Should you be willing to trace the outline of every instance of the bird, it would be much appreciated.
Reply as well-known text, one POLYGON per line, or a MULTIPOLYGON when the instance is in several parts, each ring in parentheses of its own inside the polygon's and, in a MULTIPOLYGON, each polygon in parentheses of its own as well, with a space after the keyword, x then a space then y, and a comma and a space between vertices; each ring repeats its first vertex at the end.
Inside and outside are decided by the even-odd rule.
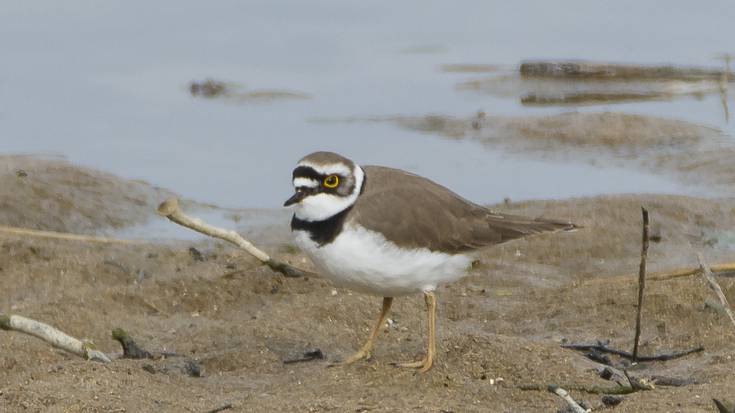
POLYGON ((403 170, 380 166, 362 166, 335 152, 320 151, 309 154, 298 161, 292 173, 293 194, 283 205, 293 209, 291 228, 295 243, 312 261, 319 272, 336 286, 383 298, 381 312, 366 341, 360 349, 341 363, 347 365, 370 357, 376 338, 389 313, 394 298, 423 293, 428 321, 428 341, 425 354, 420 360, 395 365, 427 372, 435 361, 436 290, 439 286, 458 280, 466 275, 475 260, 474 254, 486 247, 534 234, 556 231, 572 231, 579 227, 569 222, 504 214, 466 200, 445 187, 423 177, 403 170))

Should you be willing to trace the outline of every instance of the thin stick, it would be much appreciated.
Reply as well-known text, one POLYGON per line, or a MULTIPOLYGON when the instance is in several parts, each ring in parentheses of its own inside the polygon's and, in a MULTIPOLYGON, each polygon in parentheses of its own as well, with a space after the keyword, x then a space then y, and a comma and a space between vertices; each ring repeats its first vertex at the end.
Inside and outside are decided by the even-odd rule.
MULTIPOLYGON (((593 385, 565 384, 564 388, 572 390, 579 391, 591 394, 616 395, 630 394, 636 391, 628 385, 601 386, 593 385)), ((548 390, 550 386, 537 384, 525 384, 518 387, 520 390, 527 391, 537 391, 548 390)))
POLYGON ((0 226, 0 232, 8 234, 46 238, 66 240, 86 242, 99 243, 133 244, 137 244, 144 243, 144 241, 130 240, 91 236, 59 232, 51 231, 37 230, 18 227, 0 226))
POLYGON ((31 319, 16 315, 10 315, 0 314, 0 328, 4 330, 20 332, 34 336, 52 345, 52 346, 66 351, 89 360, 104 362, 106 363, 111 361, 109 357, 104 353, 93 348, 93 344, 78 340, 51 326, 31 319))
POLYGON ((210 225, 197 218, 190 217, 183 213, 179 208, 177 199, 171 198, 160 204, 158 208, 158 213, 175 223, 206 235, 227 241, 241 248, 275 271, 282 273, 285 277, 298 277, 312 275, 312 273, 292 266, 286 263, 277 260, 271 257, 234 231, 224 229, 210 225))
MULTIPOLYGON (((563 348, 584 351, 590 351, 595 350, 601 352, 612 354, 631 360, 633 360, 633 355, 629 352, 608 347, 602 344, 566 344, 561 346, 563 348)), ((683 351, 647 356, 638 354, 637 361, 666 361, 686 356, 695 353, 701 352, 705 349, 701 346, 683 351)))
MULTIPOLYGON (((701 268, 697 267, 688 267, 650 273, 646 277, 648 281, 662 281, 691 276, 701 273, 701 268)), ((604 284, 618 282, 629 282, 635 279, 639 274, 626 274, 616 276, 596 278, 584 281, 584 285, 604 284)), ((710 269, 712 273, 735 272, 735 262, 731 263, 725 263, 712 265, 710 269)))
MULTIPOLYGON (((624 370, 624 376, 627 380, 627 384, 620 383, 610 386, 575 384, 568 383, 562 385, 564 389, 578 391, 592 394, 615 395, 621 395, 630 394, 639 391, 654 390, 656 385, 680 387, 699 383, 690 379, 680 379, 668 378, 660 376, 655 376, 651 379, 639 379, 631 376, 624 370)), ((524 391, 536 391, 549 390, 550 387, 558 387, 554 385, 551 386, 538 384, 523 384, 517 387, 524 391)))
POLYGON ((586 413, 588 411, 583 408, 571 397, 567 391, 562 388, 555 385, 548 385, 548 391, 557 395, 563 399, 568 405, 574 413, 586 413))
POLYGON ((649 215, 647 210, 643 207, 641 207, 642 217, 643 222, 642 239, 641 259, 639 269, 639 278, 638 301, 636 318, 634 345, 632 354, 634 363, 638 358, 638 351, 641 328, 641 314, 642 310, 645 284, 646 266, 647 255, 649 244, 649 215))
POLYGON ((706 263, 702 254, 698 252, 698 259, 702 273, 705 278, 709 284, 710 288, 714 290, 718 297, 725 311, 729 317, 735 327, 735 316, 728 302, 726 297, 721 288, 717 282, 714 278, 711 272, 706 263))
POLYGON ((735 403, 728 402, 724 400, 721 401, 713 398, 713 401, 717 408, 719 413, 735 413, 735 403))

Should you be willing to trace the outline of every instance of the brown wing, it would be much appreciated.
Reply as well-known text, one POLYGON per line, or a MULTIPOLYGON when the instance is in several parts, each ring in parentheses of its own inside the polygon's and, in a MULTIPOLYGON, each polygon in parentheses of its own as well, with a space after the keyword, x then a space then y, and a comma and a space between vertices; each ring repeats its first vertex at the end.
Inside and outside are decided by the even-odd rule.
POLYGON ((446 188, 422 177, 395 169, 373 166, 363 167, 366 174, 366 188, 353 207, 348 220, 357 222, 368 229, 382 232, 388 240, 402 246, 457 253, 504 242, 524 236, 548 231, 569 230, 576 227, 567 222, 528 218, 498 213, 465 200, 446 188))

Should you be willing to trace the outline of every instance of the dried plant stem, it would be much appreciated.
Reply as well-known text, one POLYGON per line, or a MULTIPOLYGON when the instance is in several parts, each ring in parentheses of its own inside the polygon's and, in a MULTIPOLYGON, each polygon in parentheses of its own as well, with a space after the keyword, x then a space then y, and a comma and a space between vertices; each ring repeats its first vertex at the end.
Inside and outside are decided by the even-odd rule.
POLYGON ((16 235, 37 237, 55 239, 67 240, 84 242, 101 243, 134 244, 143 243, 143 241, 130 240, 101 237, 67 233, 51 231, 37 230, 18 227, 0 226, 0 233, 16 235))
POLYGON ((706 263, 702 254, 698 252, 698 258, 701 270, 703 275, 707 281, 710 287, 714 290, 718 297, 725 311, 729 317, 734 327, 735 325, 735 317, 726 297, 724 293, 712 274, 712 273, 706 263))
POLYGON ((635 329, 634 345, 632 354, 633 356, 633 361, 637 361, 640 335, 641 331, 641 314, 642 310, 645 284, 646 268, 646 263, 649 244, 649 215, 647 210, 643 207, 641 207, 643 227, 642 236, 641 258, 639 268, 639 279, 638 300, 635 329))
POLYGON ((241 248, 275 271, 279 272, 288 277, 299 277, 312 274, 311 273, 275 259, 256 247, 233 230, 227 230, 210 225, 197 218, 189 217, 180 210, 177 199, 172 198, 162 202, 158 208, 158 213, 164 216, 173 222, 206 235, 227 241, 241 248))
MULTIPOLYGON (((662 281, 691 276, 701 273, 701 268, 697 267, 689 267, 687 268, 682 268, 656 272, 648 274, 646 278, 649 281, 662 281)), ((627 274, 615 276, 590 279, 584 282, 585 285, 603 284, 619 282, 624 282, 628 283, 634 280, 639 274, 627 274)), ((735 272, 735 262, 711 265, 710 269, 712 273, 735 272)))
MULTIPOLYGON (((600 343, 595 344, 565 344, 560 347, 570 349, 581 351, 592 351, 592 350, 616 355, 629 360, 633 360, 633 355, 629 352, 608 347, 600 343)), ((640 361, 667 361, 704 351, 702 345, 694 348, 682 351, 661 354, 648 356, 644 355, 638 355, 637 360, 640 361)))
POLYGON ((4 330, 20 332, 34 336, 50 344, 55 347, 66 351, 89 360, 104 362, 106 363, 111 361, 109 357, 104 353, 93 348, 92 343, 84 342, 68 335, 61 331, 49 325, 21 316, 0 314, 0 328, 4 330))

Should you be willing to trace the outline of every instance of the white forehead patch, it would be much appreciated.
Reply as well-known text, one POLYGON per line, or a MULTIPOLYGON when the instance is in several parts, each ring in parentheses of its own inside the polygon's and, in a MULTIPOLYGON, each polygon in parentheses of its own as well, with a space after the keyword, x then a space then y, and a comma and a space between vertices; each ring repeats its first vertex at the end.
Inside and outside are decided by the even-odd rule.
POLYGON ((348 166, 342 163, 338 163, 326 165, 319 165, 306 161, 301 161, 296 165, 307 167, 314 169, 318 173, 324 175, 338 174, 339 175, 346 176, 352 173, 352 172, 348 166))
POLYGON ((316 180, 308 178, 300 177, 296 177, 298 178, 293 179, 293 185, 295 188, 304 187, 315 188, 319 186, 319 182, 316 180))

